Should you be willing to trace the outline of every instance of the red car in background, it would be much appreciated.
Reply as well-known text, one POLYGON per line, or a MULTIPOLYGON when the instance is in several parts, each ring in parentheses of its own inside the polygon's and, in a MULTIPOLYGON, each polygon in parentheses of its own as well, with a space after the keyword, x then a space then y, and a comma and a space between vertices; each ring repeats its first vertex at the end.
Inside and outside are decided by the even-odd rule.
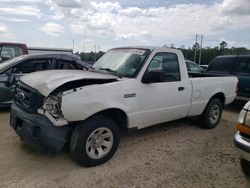
POLYGON ((27 47, 27 45, 22 43, 16 43, 4 42, 0 42, 0 63, 6 60, 26 54, 53 54, 57 53, 69 54, 73 54, 73 50, 72 49, 56 48, 49 48, 31 47, 27 47))
POLYGON ((0 62, 7 60, 11 58, 17 57, 21 55, 28 54, 28 49, 26 45, 26 44, 19 43, 15 43, 1 42, 0 45, 0 62))

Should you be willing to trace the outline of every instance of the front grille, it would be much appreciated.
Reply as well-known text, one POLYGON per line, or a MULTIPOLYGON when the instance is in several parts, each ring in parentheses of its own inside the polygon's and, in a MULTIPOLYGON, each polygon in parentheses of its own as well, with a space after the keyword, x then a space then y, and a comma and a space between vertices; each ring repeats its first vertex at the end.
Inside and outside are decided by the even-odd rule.
POLYGON ((43 103, 43 99, 44 97, 34 89, 26 85, 21 82, 18 82, 16 86, 15 95, 14 99, 15 103, 24 109, 30 112, 36 112, 38 108, 40 108, 41 107, 43 103))
POLYGON ((15 100, 18 104, 24 106, 22 107, 28 108, 30 107, 30 103, 31 97, 32 94, 30 90, 26 88, 21 86, 22 85, 17 85, 16 87, 15 96, 15 100))

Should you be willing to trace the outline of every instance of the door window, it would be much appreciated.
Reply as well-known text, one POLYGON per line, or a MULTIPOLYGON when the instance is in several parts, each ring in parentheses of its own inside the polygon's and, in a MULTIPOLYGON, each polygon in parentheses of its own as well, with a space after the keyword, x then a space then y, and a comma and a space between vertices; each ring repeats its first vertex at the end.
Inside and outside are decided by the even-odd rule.
POLYGON ((39 60, 29 60, 19 64, 12 69, 12 73, 21 74, 29 73, 38 71, 42 71, 48 69, 50 61, 49 59, 43 59, 39 60))
POLYGON ((234 71, 235 74, 242 75, 250 75, 250 58, 248 57, 239 57, 238 62, 236 64, 234 71))
POLYGON ((77 69, 76 65, 72 65, 75 64, 76 64, 75 61, 62 60, 58 59, 56 61, 56 69, 77 69))
POLYGON ((160 82, 167 82, 180 81, 180 75, 178 59, 177 55, 173 53, 159 53, 155 55, 150 64, 148 68, 147 72, 154 70, 158 70, 164 73, 163 80, 160 82))

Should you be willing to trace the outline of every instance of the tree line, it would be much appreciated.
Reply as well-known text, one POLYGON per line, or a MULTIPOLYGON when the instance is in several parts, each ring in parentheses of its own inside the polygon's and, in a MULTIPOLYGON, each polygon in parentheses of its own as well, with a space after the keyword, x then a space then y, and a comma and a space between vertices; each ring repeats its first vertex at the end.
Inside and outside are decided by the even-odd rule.
POLYGON ((76 55, 79 55, 82 61, 86 61, 95 62, 103 55, 106 53, 102 51, 98 52, 96 52, 96 53, 92 51, 88 53, 80 52, 82 53, 77 52, 76 55))
MULTIPOLYGON (((202 47, 201 64, 206 65, 208 65, 213 58, 220 55, 229 55, 250 54, 250 50, 244 47, 235 47, 227 48, 227 45, 225 41, 221 42, 219 46, 212 48, 209 47, 203 48, 202 47)), ((82 52, 80 53, 78 52, 75 54, 79 55, 82 61, 88 61, 95 62, 106 52, 101 51, 96 53, 92 51, 88 53, 84 53, 82 52)), ((182 44, 182 48, 177 48, 182 51, 184 55, 185 59, 191 60, 196 62, 197 64, 199 60, 199 48, 197 51, 197 55, 195 61, 194 58, 194 47, 192 48, 185 48, 182 44)), ((175 48, 174 45, 171 45, 171 48, 175 48)))
MULTIPOLYGON (((202 48, 201 63, 201 64, 206 65, 208 65, 211 61, 211 60, 217 56, 222 55, 241 55, 250 54, 250 50, 244 47, 240 47, 224 48, 225 49, 218 47, 211 48, 207 47, 208 48, 202 48)), ((185 59, 188 59, 194 61, 194 49, 190 48, 188 49, 178 48, 183 52, 185 59)), ((197 63, 198 63, 199 55, 199 50, 195 61, 197 63)))

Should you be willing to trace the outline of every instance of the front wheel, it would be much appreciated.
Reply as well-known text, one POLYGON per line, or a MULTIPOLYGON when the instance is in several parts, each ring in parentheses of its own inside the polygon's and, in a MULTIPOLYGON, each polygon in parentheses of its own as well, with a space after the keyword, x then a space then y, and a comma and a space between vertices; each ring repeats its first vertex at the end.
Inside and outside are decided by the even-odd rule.
POLYGON ((241 159, 241 167, 244 173, 248 176, 250 176, 250 162, 242 158, 241 159))
POLYGON ((220 100, 216 98, 212 98, 207 105, 203 113, 200 117, 200 125, 202 128, 211 129, 216 127, 220 121, 222 113, 222 104, 220 100))
POLYGON ((72 134, 70 142, 70 148, 73 158, 79 163, 84 166, 94 166, 99 165, 107 161, 112 158, 118 147, 120 138, 120 132, 117 123, 108 117, 99 115, 92 118, 88 120, 82 124, 76 127, 72 134))

